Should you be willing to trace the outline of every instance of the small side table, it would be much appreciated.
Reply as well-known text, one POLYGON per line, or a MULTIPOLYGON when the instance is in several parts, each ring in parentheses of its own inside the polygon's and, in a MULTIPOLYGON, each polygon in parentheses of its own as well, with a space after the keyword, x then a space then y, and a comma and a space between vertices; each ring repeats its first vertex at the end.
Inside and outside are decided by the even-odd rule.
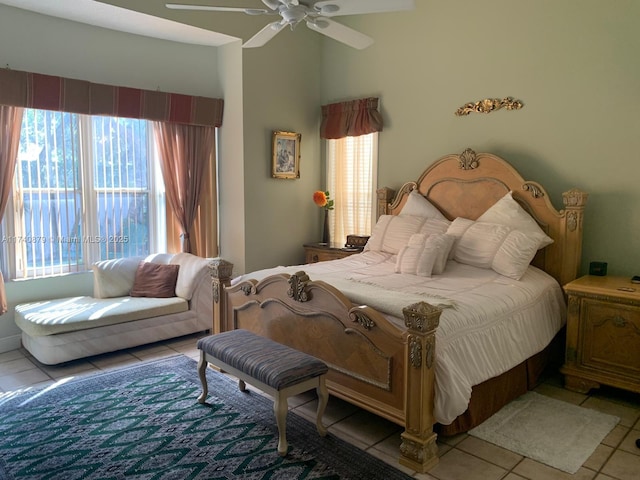
POLYGON ((362 252, 362 248, 347 248, 337 244, 315 243, 304 244, 305 256, 305 263, 313 263, 344 258, 351 255, 362 252))
POLYGON ((568 296, 567 330, 565 363, 561 370, 565 377, 565 388, 584 393, 603 384, 640 393, 640 285, 631 283, 630 278, 607 276, 585 276, 568 283, 564 288, 568 296))

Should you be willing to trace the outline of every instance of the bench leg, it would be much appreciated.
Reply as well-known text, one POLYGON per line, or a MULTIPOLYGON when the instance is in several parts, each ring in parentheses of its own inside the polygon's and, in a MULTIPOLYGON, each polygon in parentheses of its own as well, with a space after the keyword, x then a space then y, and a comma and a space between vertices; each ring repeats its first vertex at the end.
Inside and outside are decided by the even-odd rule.
POLYGON ((316 390, 318 398, 317 417, 316 425, 318 432, 321 436, 326 436, 327 431, 322 423, 322 419, 325 409, 327 405, 329 396, 328 391, 326 387, 325 380, 325 375, 321 375, 318 380, 319 382, 316 390))
POLYGON ((202 392, 197 400, 200 404, 204 404, 206 400, 208 393, 208 386, 206 376, 206 371, 208 364, 205 352, 201 350, 200 358, 198 364, 198 373, 202 386, 202 392))
POLYGON ((274 399, 274 411, 279 433, 279 440, 277 449, 280 456, 285 456, 288 449, 288 444, 286 438, 286 419, 288 411, 288 405, 287 396, 282 394, 282 392, 278 392, 274 399))
POLYGON ((238 381, 239 390, 242 392, 245 392, 246 390, 246 384, 244 380, 240 379, 238 381))

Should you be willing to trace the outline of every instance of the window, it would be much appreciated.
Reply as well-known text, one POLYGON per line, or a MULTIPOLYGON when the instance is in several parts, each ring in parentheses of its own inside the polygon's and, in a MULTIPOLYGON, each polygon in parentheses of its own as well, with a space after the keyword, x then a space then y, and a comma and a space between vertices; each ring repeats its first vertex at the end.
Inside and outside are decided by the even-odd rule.
POLYGON ((94 261, 146 254, 163 249, 160 240, 166 236, 154 233, 165 226, 158 220, 164 217, 163 189, 158 170, 153 147, 151 122, 126 118, 90 116, 25 108, 12 197, 2 226, 6 263, 3 268, 13 278, 25 278, 86 270, 94 261))
POLYGON ((330 223, 331 238, 333 242, 344 244, 347 234, 366 235, 371 234, 372 224, 376 210, 374 203, 376 199, 374 190, 377 183, 377 150, 378 132, 359 136, 327 140, 327 188, 335 202, 333 217, 330 223))

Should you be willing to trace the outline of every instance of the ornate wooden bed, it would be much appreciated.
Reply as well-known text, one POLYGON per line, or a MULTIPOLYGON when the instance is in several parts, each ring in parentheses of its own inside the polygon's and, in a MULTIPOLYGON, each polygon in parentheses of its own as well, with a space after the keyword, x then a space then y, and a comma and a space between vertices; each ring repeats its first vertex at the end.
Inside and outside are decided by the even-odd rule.
MULTIPOLYGON (((260 281, 246 280, 230 286, 232 265, 218 258, 213 267, 214 297, 214 333, 237 328, 244 328, 320 358, 330 366, 327 383, 330 393, 403 426, 400 463, 422 473, 437 463, 437 448, 433 414, 435 333, 438 326, 441 310, 424 302, 407 306, 403 311, 406 330, 401 331, 379 312, 365 305, 353 305, 340 291, 321 281, 311 281, 305 273, 272 275, 260 281)), ((581 258, 583 212, 588 194, 575 189, 563 194, 564 209, 559 211, 554 208, 544 188, 536 182, 524 180, 515 169, 504 160, 490 153, 477 153, 468 148, 461 154, 448 155, 431 164, 415 182, 405 183, 397 193, 388 188, 378 189, 378 215, 399 213, 412 190, 417 189, 448 218, 464 217, 474 220, 508 192, 513 190, 513 196, 555 242, 538 252, 532 263, 548 273, 563 285, 577 276, 581 258)), ((507 402, 526 391, 540 369, 541 354, 508 372, 473 388, 470 408, 445 434, 467 429, 484 420, 507 402), (488 403, 482 389, 491 391, 492 401, 488 403)))

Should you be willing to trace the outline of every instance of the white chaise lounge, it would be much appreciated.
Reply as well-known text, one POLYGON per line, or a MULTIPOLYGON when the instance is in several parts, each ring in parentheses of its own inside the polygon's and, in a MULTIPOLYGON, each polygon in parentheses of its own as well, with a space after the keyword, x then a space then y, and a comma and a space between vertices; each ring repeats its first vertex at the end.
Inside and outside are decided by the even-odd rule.
POLYGON ((212 305, 213 299, 210 266, 211 260, 184 253, 172 254, 163 254, 99 262, 93 266, 94 278, 94 295, 47 300, 16 305, 15 322, 22 332, 22 345, 41 363, 50 365, 208 330, 212 327, 212 305), (171 288, 172 279, 175 286, 169 293, 157 293, 158 280, 166 290, 171 288), (171 278, 177 269, 177 278, 171 278), (156 271, 149 275, 150 269, 156 271))

